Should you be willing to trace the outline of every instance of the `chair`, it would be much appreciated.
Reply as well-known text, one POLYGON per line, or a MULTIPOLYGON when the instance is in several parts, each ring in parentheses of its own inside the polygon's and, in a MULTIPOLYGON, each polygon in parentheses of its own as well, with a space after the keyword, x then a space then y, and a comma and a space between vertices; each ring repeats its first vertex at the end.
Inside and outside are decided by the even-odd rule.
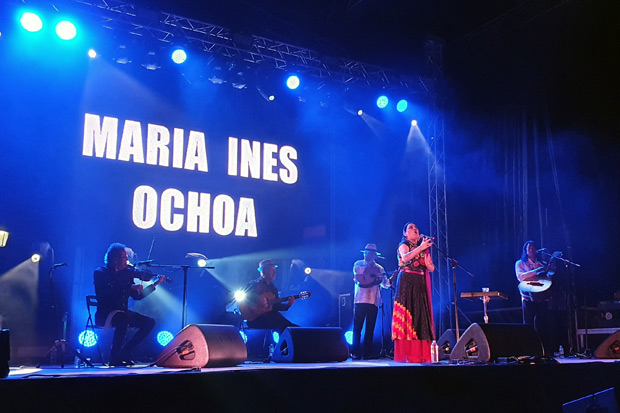
MULTIPOLYGON (((86 302, 88 314, 88 317, 85 328, 85 331, 92 331, 94 335, 96 329, 103 330, 103 326, 96 325, 94 315, 92 312, 92 308, 98 306, 98 303, 96 295, 86 295, 86 302)), ((99 340, 97 340, 96 345, 100 359, 102 364, 105 364, 99 344, 99 340)), ((82 341, 81 348, 81 352, 83 352, 84 345, 82 341)))

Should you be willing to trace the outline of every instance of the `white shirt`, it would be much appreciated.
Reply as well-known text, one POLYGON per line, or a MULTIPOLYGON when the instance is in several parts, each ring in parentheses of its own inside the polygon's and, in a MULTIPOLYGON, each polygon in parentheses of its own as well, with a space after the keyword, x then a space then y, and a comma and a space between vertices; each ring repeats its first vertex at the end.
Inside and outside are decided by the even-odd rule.
MULTIPOLYGON (((365 288, 360 287, 358 282, 355 283, 354 303, 365 303, 379 306, 381 302, 380 287, 378 284, 371 287, 365 288)), ((362 272, 367 268, 377 268, 382 275, 381 287, 385 288, 389 287, 388 279, 385 275, 385 271, 383 267, 375 262, 368 262, 365 260, 359 260, 354 263, 353 270, 354 275, 362 272)))

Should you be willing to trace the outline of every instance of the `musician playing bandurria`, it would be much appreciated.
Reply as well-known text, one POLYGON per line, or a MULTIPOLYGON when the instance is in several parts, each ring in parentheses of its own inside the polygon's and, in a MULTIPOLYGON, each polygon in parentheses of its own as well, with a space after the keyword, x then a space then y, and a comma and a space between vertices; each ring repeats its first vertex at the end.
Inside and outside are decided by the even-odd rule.
POLYGON ((414 363, 431 362, 431 343, 435 338, 432 310, 430 277, 429 273, 435 269, 429 249, 433 244, 432 239, 425 237, 421 237, 418 229, 414 223, 407 223, 403 230, 403 237, 398 247, 397 254, 400 270, 395 286, 396 294, 394 305, 392 327, 392 337, 394 341, 394 360, 400 362, 410 362, 414 363))
POLYGON ((126 246, 119 243, 114 243, 109 246, 104 259, 105 266, 97 268, 94 273, 94 280, 95 290, 98 302, 97 311, 95 315, 96 325, 115 328, 110 359, 110 366, 129 366, 135 364, 132 360, 132 351, 149 333, 153 328, 156 322, 153 318, 145 316, 133 311, 128 310, 128 299, 141 300, 151 293, 159 283, 165 280, 165 276, 159 276, 156 282, 146 287, 134 284, 134 279, 148 281, 153 278, 153 274, 147 271, 142 271, 128 265, 126 246), (124 343, 128 327, 135 327, 139 329, 126 344, 124 343))
POLYGON ((276 277, 276 269, 278 266, 270 259, 260 261, 258 269, 261 276, 247 284, 245 291, 247 296, 245 299, 251 307, 263 308, 265 310, 259 317, 252 320, 247 320, 248 327, 252 328, 277 330, 281 333, 285 328, 298 326, 281 315, 280 311, 286 311, 295 303, 295 298, 291 296, 286 303, 271 303, 268 301, 279 298, 278 290, 273 283, 276 277))
POLYGON ((389 283, 383 267, 375 262, 376 257, 380 255, 375 244, 368 243, 362 251, 364 259, 355 262, 353 268, 355 287, 353 331, 352 354, 352 359, 356 360, 361 359, 367 359, 371 357, 372 348, 372 344, 378 309, 381 302, 380 286, 384 288, 389 288, 389 283), (362 347, 360 350, 361 332, 365 322, 366 326, 362 347))
MULTIPOLYGON (((517 279, 521 281, 535 280, 546 275, 544 263, 537 258, 537 250, 534 241, 529 240, 523 245, 521 258, 515 262, 515 271, 517 279)), ((548 299, 539 300, 535 300, 530 295, 524 294, 521 290, 523 321, 524 324, 528 324, 533 326, 535 330, 541 334, 545 328, 548 316, 548 299)))

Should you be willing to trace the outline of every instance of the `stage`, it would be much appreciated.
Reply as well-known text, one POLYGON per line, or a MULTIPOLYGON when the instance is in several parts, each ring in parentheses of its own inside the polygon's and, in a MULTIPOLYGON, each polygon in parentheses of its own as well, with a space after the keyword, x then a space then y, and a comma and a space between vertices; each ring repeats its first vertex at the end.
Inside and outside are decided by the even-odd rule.
POLYGON ((380 409, 394 411, 530 411, 553 412, 562 411, 562 404, 614 387, 620 389, 620 364, 615 360, 596 360, 565 358, 538 363, 464 364, 401 364, 388 359, 331 363, 245 363, 235 367, 192 369, 187 370, 141 366, 126 368, 97 367, 76 369, 72 367, 11 368, 8 378, 0 380, 0 396, 4 412, 9 406, 16 411, 86 411, 90 409, 122 411, 162 411, 166 410, 183 411, 198 409, 204 411, 367 411, 380 409))

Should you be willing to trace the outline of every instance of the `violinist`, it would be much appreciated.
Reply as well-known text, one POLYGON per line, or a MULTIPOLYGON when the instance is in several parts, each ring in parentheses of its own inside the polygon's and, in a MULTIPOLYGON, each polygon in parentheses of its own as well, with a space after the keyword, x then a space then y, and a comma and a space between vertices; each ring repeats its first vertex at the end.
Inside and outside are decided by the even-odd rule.
POLYGON ((145 281, 151 280, 153 276, 150 272, 140 270, 128 265, 127 256, 127 247, 119 243, 114 243, 109 246, 104 259, 105 265, 96 269, 93 276, 98 305, 97 312, 95 316, 96 324, 105 326, 104 328, 114 327, 115 329, 111 351, 110 366, 130 366, 136 364, 133 360, 132 351, 150 332, 154 328, 155 322, 153 318, 128 310, 128 299, 141 300, 155 290, 156 286, 167 278, 159 275, 153 284, 145 288, 141 285, 134 284, 135 278, 145 281), (137 332, 124 344, 128 327, 138 328, 137 332))

